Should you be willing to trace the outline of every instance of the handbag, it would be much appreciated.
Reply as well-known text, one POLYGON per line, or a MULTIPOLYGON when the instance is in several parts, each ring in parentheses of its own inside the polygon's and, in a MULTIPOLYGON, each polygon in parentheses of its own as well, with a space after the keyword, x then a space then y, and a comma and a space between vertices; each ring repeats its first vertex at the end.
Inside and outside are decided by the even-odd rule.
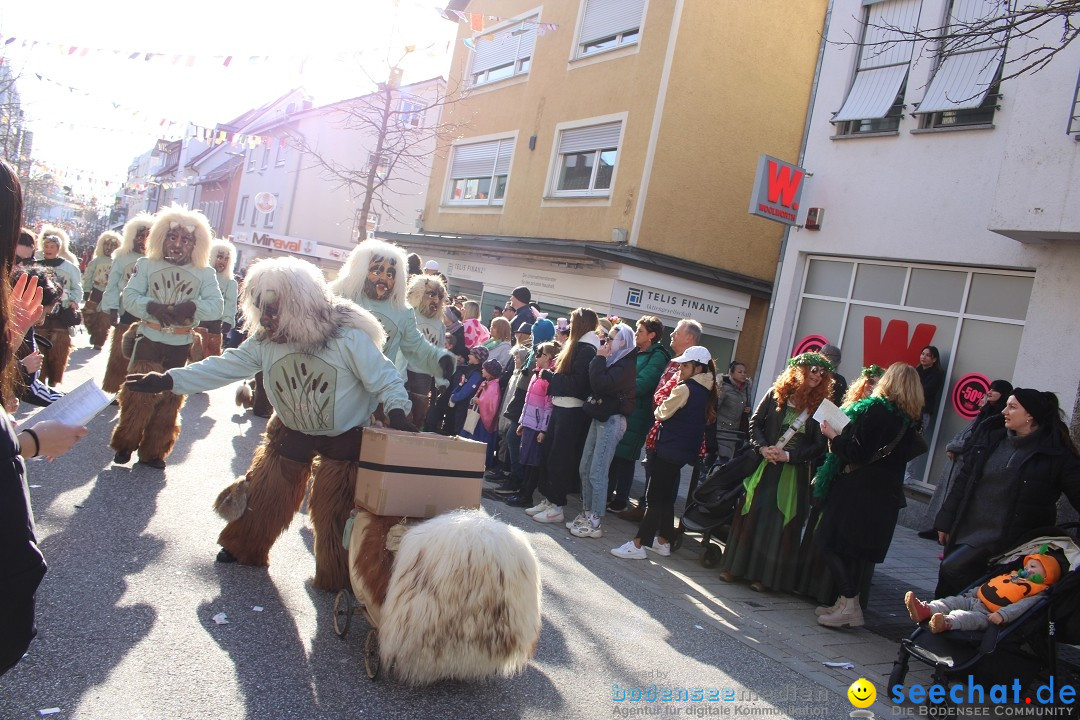
POLYGON ((928 452, 929 447, 921 428, 917 428, 907 453, 905 455, 905 462, 909 462, 922 455, 928 452))
POLYGON ((615 414, 621 401, 621 396, 618 398, 599 398, 591 397, 583 404, 582 408, 585 414, 592 419, 601 422, 605 422, 615 414))
POLYGON ((470 407, 467 412, 463 427, 463 431, 473 435, 480 420, 480 415, 478 411, 470 407))

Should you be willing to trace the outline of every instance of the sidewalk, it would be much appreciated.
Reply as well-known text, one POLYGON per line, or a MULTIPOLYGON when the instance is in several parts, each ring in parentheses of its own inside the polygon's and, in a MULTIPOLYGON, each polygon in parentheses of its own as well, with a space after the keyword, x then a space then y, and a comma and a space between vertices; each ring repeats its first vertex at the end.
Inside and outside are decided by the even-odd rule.
MULTIPOLYGON (((815 603, 811 598, 781 593, 756 593, 743 581, 729 584, 720 580, 718 568, 704 568, 697 559, 701 548, 695 536, 687 536, 681 549, 665 559, 651 553, 645 561, 620 560, 608 552, 633 536, 637 525, 608 514, 604 518, 602 539, 582 539, 571 536, 562 523, 544 524, 533 522, 520 509, 509 508, 497 502, 485 501, 490 510, 497 510, 503 519, 533 532, 546 532, 561 542, 574 544, 574 553, 591 553, 596 562, 618 563, 656 593, 700 617, 702 626, 710 627, 785 665, 793 672, 845 698, 852 682, 862 677, 876 686, 878 700, 872 708, 879 717, 888 717, 892 706, 886 702, 888 677, 899 649, 899 640, 915 630, 902 604, 903 593, 913 589, 923 597, 933 596, 940 546, 918 537, 915 530, 897 526, 886 561, 877 567, 871 586, 871 596, 863 629, 831 629, 816 624, 815 603), (826 667, 824 662, 851 662, 854 670, 826 667)), ((913 662, 905 683, 929 683, 932 670, 913 662)), ((644 491, 644 473, 639 463, 631 497, 639 497, 644 491)), ((581 511, 580 498, 572 495, 565 514, 567 522, 581 511)), ((681 496, 675 507, 678 518, 686 498, 681 496)), ((682 489, 685 493, 689 472, 684 470, 682 489)))

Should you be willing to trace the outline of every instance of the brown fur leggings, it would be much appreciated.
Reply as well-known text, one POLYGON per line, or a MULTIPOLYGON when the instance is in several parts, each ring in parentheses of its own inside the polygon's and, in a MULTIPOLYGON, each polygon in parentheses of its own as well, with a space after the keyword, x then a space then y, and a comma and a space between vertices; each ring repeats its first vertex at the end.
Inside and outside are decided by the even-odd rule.
POLYGON ((115 326, 112 331, 112 338, 110 342, 108 363, 105 376, 101 387, 106 393, 117 393, 128 372, 129 359, 124 356, 122 349, 122 338, 130 325, 121 323, 115 326))
POLYGON ((337 436, 314 436, 287 429, 274 414, 270 420, 262 443, 257 450, 245 478, 248 483, 246 510, 240 518, 229 523, 219 535, 218 543, 245 565, 269 565, 269 550, 278 537, 287 529, 303 500, 309 477, 313 480, 309 512, 314 529, 316 570, 313 587, 333 591, 348 587, 347 551, 342 544, 343 529, 354 504, 356 468, 354 459, 359 457, 361 428, 355 428, 337 436))

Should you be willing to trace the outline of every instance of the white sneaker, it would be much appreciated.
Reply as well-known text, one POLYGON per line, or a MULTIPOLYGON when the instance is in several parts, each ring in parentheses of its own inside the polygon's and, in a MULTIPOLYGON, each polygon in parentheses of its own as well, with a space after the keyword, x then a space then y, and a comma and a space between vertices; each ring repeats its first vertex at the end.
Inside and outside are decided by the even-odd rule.
POLYGON ((593 526, 587 518, 583 523, 577 524, 570 529, 570 533, 576 537, 585 538, 600 538, 604 535, 600 525, 593 526))
POLYGON ((529 508, 525 510, 525 513, 530 516, 534 516, 539 513, 549 508, 552 504, 547 500, 545 499, 535 506, 529 508))
POLYGON ((587 522, 587 518, 586 514, 582 512, 575 517, 573 521, 568 522, 564 523, 567 529, 572 529, 575 525, 579 525, 587 522))
POLYGON ((542 511, 532 516, 535 521, 542 523, 560 523, 564 521, 563 508, 548 503, 548 507, 542 511))
POLYGON ((611 554, 617 557, 627 559, 646 559, 646 549, 634 545, 633 541, 628 541, 624 544, 611 550, 611 554))
POLYGON ((642 546, 646 549, 655 553, 663 557, 667 557, 671 555, 670 543, 660 543, 655 537, 651 546, 642 546))

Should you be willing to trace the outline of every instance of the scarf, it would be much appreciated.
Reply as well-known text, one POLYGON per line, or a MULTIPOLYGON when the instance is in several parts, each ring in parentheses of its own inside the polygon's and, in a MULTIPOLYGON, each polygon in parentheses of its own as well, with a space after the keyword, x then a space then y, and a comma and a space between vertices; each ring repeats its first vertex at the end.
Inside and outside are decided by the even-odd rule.
MULTIPOLYGON (((830 451, 827 455, 823 464, 816 474, 812 483, 812 496, 823 500, 827 496, 829 488, 833 479, 841 474, 845 464, 839 456, 830 451)), ((853 423, 866 413, 868 409, 876 405, 884 406, 889 412, 900 415, 905 418, 905 426, 910 425, 912 421, 897 408, 889 399, 879 396, 870 396, 841 409, 853 423)))

